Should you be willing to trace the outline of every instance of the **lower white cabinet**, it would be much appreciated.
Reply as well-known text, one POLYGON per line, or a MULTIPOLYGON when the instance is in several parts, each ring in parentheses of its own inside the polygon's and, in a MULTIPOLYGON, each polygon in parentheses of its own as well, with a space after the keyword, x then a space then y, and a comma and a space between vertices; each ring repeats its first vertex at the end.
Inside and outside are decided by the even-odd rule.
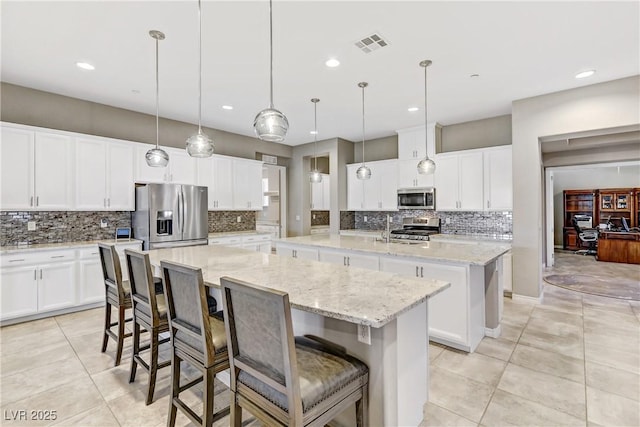
POLYGON ((38 271, 38 311, 50 311, 69 307, 75 305, 76 301, 75 278, 75 260, 67 262, 59 262, 39 266, 38 271))
POLYGON ((210 245, 222 245, 242 248, 264 253, 271 253, 271 234, 257 234, 250 234, 231 236, 226 236, 210 238, 207 243, 210 245))
POLYGON ((513 288, 512 283, 512 252, 510 251, 503 255, 502 263, 503 271, 502 269, 503 287, 503 291, 511 293, 513 288))
POLYGON ((296 245, 289 246, 289 245, 278 243, 276 246, 276 251, 277 255, 301 259, 311 260, 318 261, 318 250, 316 249, 300 247, 296 245))
POLYGON ((17 267, 3 268, 0 273, 1 292, 0 293, 0 319, 5 319, 29 315, 37 312, 38 308, 38 293, 37 270, 34 266, 27 266, 23 267, 17 267))
POLYGON ((375 270, 379 270, 379 256, 366 255, 362 254, 358 254, 351 252, 328 250, 320 249, 318 252, 318 260, 324 262, 342 265, 350 267, 362 268, 366 269, 375 270))
MULTIPOLYGON (((103 301, 105 297, 105 287, 102 274, 102 270, 97 249, 89 251, 89 258, 78 260, 78 301, 81 303, 90 303, 103 301)), ((126 266, 121 266, 126 270, 126 266)))

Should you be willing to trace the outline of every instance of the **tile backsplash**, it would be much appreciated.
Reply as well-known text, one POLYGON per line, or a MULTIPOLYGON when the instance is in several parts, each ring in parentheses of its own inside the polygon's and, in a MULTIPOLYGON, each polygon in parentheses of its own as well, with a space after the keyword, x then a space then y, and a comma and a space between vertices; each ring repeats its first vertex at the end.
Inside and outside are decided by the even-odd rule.
POLYGON ((315 226, 330 225, 330 211, 311 211, 311 226, 315 226))
POLYGON ((341 229, 347 229, 351 228, 367 230, 383 230, 386 226, 386 219, 388 213, 393 217, 391 229, 401 228, 403 218, 426 217, 439 217, 441 221, 441 227, 442 233, 453 234, 512 234, 513 226, 512 211, 495 211, 443 212, 427 210, 402 210, 404 211, 382 212, 373 211, 369 212, 353 212, 355 218, 353 227, 343 226, 341 211, 341 229), (450 223, 446 224, 449 218, 450 223))
POLYGON ((247 231, 256 229, 256 211, 208 211, 208 223, 209 233, 218 232, 247 231), (240 217, 240 222, 238 222, 238 217, 240 217))
POLYGON ((345 230, 352 229, 356 228, 355 221, 355 212, 351 211, 340 211, 340 230, 345 230))
POLYGON ((0 246, 24 244, 59 243, 64 242, 112 239, 115 235, 115 228, 120 227, 131 227, 131 213, 127 211, 113 212, 56 211, 0 211, 0 246), (36 223, 36 231, 27 231, 27 224, 30 220, 36 223), (108 226, 101 229, 100 224, 101 220, 106 220, 108 226))

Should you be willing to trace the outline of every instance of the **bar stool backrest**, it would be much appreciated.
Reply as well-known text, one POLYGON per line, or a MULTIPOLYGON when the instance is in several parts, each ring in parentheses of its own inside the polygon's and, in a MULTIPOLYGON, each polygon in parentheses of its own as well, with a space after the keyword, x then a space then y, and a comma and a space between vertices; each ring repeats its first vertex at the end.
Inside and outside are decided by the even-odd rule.
POLYGON ((119 258, 114 245, 102 243, 98 243, 98 247, 100 256, 104 282, 106 289, 106 294, 108 299, 114 299, 119 304, 123 304, 126 294, 123 286, 122 277, 122 272, 119 258))
POLYGON ((129 274, 129 280, 131 288, 131 294, 134 311, 148 317, 147 321, 157 326, 159 323, 159 315, 153 275, 148 253, 126 249, 125 252, 129 274))

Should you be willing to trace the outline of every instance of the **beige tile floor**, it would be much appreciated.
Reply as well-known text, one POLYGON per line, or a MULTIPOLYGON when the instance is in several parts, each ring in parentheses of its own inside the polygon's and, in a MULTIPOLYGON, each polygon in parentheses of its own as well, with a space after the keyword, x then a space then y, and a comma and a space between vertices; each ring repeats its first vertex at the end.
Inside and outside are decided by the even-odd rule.
MULTIPOLYGON (((473 355, 430 344, 430 401, 425 405, 423 426, 510 425, 545 426, 575 425, 590 426, 640 426, 640 303, 624 301, 578 293, 546 285, 542 304, 522 303, 505 298, 503 333, 498 339, 485 338, 473 355)), ((159 373, 155 402, 149 406, 144 405, 147 374, 139 370, 135 384, 128 384, 130 349, 126 346, 121 366, 113 368, 113 341, 105 354, 99 353, 102 308, 1 328, 0 333, 1 356, 0 423, 4 426, 33 425, 96 426, 161 426, 166 424, 169 388, 168 369, 159 373), (56 410, 56 421, 9 421, 16 410, 56 410)), ((217 406, 226 405, 228 394, 221 384, 217 406)), ((200 390, 188 395, 188 401, 197 405, 201 396, 200 390)), ((177 426, 188 426, 190 421, 179 412, 177 426)), ((228 419, 222 419, 217 425, 228 425, 228 419)))

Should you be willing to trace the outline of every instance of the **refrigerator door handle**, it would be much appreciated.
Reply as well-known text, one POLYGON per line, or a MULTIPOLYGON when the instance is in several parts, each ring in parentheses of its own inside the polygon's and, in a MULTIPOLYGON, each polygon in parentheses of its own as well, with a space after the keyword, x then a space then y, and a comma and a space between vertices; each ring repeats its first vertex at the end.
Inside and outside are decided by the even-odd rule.
POLYGON ((186 212, 185 211, 185 203, 184 190, 181 186, 180 195, 180 199, 179 201, 181 209, 180 210, 180 222, 181 228, 180 226, 181 234, 181 239, 184 239, 184 234, 185 216, 186 212))

